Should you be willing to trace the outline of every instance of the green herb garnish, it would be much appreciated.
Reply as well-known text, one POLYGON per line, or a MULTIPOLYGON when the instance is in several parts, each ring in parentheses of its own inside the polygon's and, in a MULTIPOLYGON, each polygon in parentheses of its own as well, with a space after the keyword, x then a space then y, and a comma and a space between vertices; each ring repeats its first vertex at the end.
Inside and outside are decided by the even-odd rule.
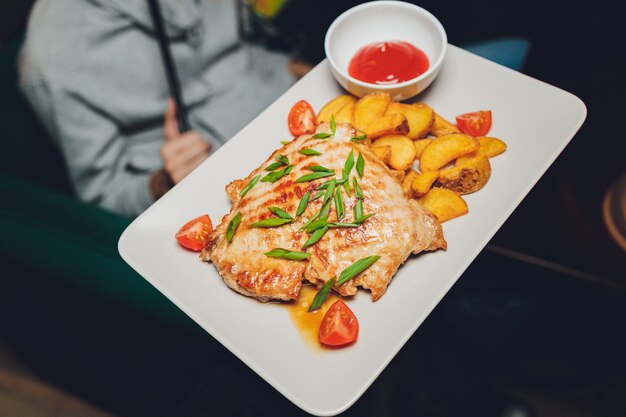
POLYGON ((330 133, 325 133, 321 132, 323 133, 318 133, 312 136, 315 139, 326 139, 332 136, 332 134, 330 133))
POLYGON ((336 131, 336 123, 334 117, 334 115, 331 115, 330 124, 331 129, 333 137, 335 135, 336 131))
POLYGON ((227 226, 226 239, 229 244, 232 240, 233 236, 239 225, 241 221, 241 215, 239 211, 231 220, 227 226))
POLYGON ((314 201, 323 196, 324 195, 324 191, 319 191, 319 192, 315 194, 315 196, 309 201, 314 201))
POLYGON ((277 207, 270 207, 269 210, 271 212, 277 216, 283 219, 287 219, 294 220, 292 216, 288 214, 288 213, 277 207))
POLYGON ((337 281, 338 286, 342 285, 362 272, 368 268, 378 260, 381 257, 376 255, 360 259, 347 268, 341 272, 337 281))
POLYGON ((367 135, 365 134, 364 134, 354 137, 351 138, 350 141, 355 142, 361 141, 366 139, 367 137, 367 135))
POLYGON ((361 178, 363 177, 364 170, 364 166, 365 162, 363 157, 361 153, 359 153, 358 159, 357 157, 356 169, 358 173, 361 178))
POLYGON ((365 215, 355 219, 354 222, 360 225, 361 224, 366 220, 375 215, 375 213, 371 213, 366 215, 365 215))
POLYGON ((328 281, 326 281, 322 287, 318 291, 311 304, 308 309, 308 313, 314 311, 318 309, 322 306, 330 291, 335 281, 335 278, 333 278, 328 281))
POLYGON ((354 165, 354 155, 352 149, 346 160, 342 172, 342 177, 345 181, 344 183, 344 187, 348 195, 351 193, 350 186, 348 179, 352 169, 354 165))
POLYGON ((338 220, 339 220, 343 217, 345 209, 340 187, 337 187, 335 193, 334 204, 335 202, 335 208, 337 215, 338 220))
MULTIPOLYGON (((321 184, 315 189, 318 190, 325 190, 330 185, 330 181, 328 181, 326 182, 321 184)), ((338 185, 345 183, 345 179, 335 179, 335 184, 338 185)))
POLYGON ((307 191, 302 198, 297 208, 296 213, 296 217, 298 217, 302 214, 304 213, 308 204, 310 195, 310 191, 307 191))
POLYGON ((277 181, 284 176, 288 174, 294 169, 294 165, 288 165, 288 166, 281 170, 272 172, 268 174, 259 181, 264 182, 270 182, 272 183, 277 181))
POLYGON ((265 171, 273 171, 285 165, 289 165, 289 161, 287 157, 283 155, 277 155, 275 158, 276 161, 265 168, 265 171))
POLYGON ((269 219, 262 220, 254 223, 250 225, 250 227, 255 228, 268 228, 277 227, 286 224, 291 223, 295 220, 291 219, 279 218, 267 218, 269 219))
POLYGON ((284 145, 288 144, 292 142, 291 140, 283 140, 285 141, 280 141, 280 143, 284 145))
POLYGON ((358 199, 354 207, 354 218, 357 219, 363 217, 363 212, 362 199, 358 199))
POLYGON ((321 228, 316 230, 305 243, 303 246, 303 250, 313 245, 318 242, 329 229, 329 226, 325 226, 321 228))
POLYGON ((334 175, 334 172, 313 172, 310 174, 306 174, 298 178, 295 182, 298 183, 306 182, 311 181, 322 178, 328 177, 334 175))
POLYGON ((319 229, 327 225, 327 220, 325 219, 318 218, 318 219, 309 224, 306 229, 307 233, 312 233, 319 229))
POLYGON ((319 214, 320 213, 317 213, 310 218, 307 221, 307 222, 298 230, 303 231, 314 221, 318 218, 319 214))
POLYGON ((326 204, 333 195, 336 185, 335 186, 335 181, 334 179, 329 182, 329 186, 327 187, 323 198, 322 205, 326 204))
POLYGON ((354 222, 355 223, 337 222, 330 222, 326 224, 331 228, 356 228, 360 226, 360 223, 354 222))
POLYGON ((242 189, 239 194, 240 197, 244 197, 259 181, 260 177, 261 179, 261 174, 260 174, 256 176, 242 189))
POLYGON ((264 254, 267 256, 274 258, 288 259, 289 260, 299 261, 308 259, 312 255, 309 253, 296 251, 292 251, 281 248, 276 248, 264 254))
POLYGON ((330 206, 330 199, 327 203, 322 206, 322 208, 319 213, 319 218, 322 219, 327 220, 329 216, 330 206))
POLYGON ((363 199, 364 197, 361 189, 356 177, 354 177, 353 180, 353 185, 355 189, 356 195, 358 199, 363 199))
POLYGON ((334 171, 331 169, 322 166, 316 165, 318 166, 312 166, 306 168, 314 172, 322 172, 333 173, 334 175, 334 171))
POLYGON ((322 153, 315 150, 309 148, 305 148, 298 151, 300 154, 308 156, 317 156, 322 155, 322 153))

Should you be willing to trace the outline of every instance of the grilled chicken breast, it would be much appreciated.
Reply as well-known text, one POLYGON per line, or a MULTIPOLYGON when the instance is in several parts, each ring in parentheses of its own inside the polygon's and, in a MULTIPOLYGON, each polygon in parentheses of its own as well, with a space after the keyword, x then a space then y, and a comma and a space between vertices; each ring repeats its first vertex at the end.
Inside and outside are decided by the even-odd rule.
MULTIPOLYGON (((354 295, 359 286, 370 290, 373 301, 380 299, 398 268, 409 256, 426 250, 445 249, 446 245, 440 224, 432 214, 416 202, 405 197, 398 177, 365 145, 350 141, 356 131, 349 125, 337 125, 335 135, 326 139, 314 139, 312 135, 301 136, 279 149, 245 179, 233 181, 225 189, 232 202, 232 209, 210 235, 207 245, 201 254, 201 259, 212 262, 228 286, 236 291, 263 301, 297 299, 304 279, 319 286, 358 260, 373 255, 381 256, 376 263, 355 278, 334 289, 342 295, 354 295), (350 151, 356 160, 360 153, 365 161, 362 179, 354 168, 349 175, 350 195, 340 186, 345 214, 338 220, 336 205, 331 201, 328 222, 355 222, 354 208, 358 199, 352 183, 355 176, 363 194, 362 201, 363 215, 374 214, 357 227, 345 228, 330 228, 317 243, 306 249, 302 247, 310 236, 302 227, 313 216, 320 212, 324 197, 309 202, 304 212, 296 218, 296 209, 305 193, 310 192, 311 200, 318 192, 317 187, 334 178, 339 180, 350 151), (284 155, 293 167, 292 171, 275 182, 258 182, 242 198, 238 195, 255 176, 268 174, 265 168, 274 163, 279 155, 284 155), (278 207, 296 219, 292 223, 270 228, 252 228, 250 224, 276 216, 269 211, 269 207, 278 207), (264 254, 276 248, 311 253, 309 260, 299 261, 271 258, 264 254), (336 175, 307 182, 295 183, 296 179, 311 172, 311 166, 321 166, 334 170, 336 175), (226 239, 228 225, 238 212, 242 221, 229 244, 226 239), (297 152, 306 148, 318 151, 321 155, 307 156, 297 152)), ((321 123, 316 133, 330 133, 331 129, 327 123, 321 123)))

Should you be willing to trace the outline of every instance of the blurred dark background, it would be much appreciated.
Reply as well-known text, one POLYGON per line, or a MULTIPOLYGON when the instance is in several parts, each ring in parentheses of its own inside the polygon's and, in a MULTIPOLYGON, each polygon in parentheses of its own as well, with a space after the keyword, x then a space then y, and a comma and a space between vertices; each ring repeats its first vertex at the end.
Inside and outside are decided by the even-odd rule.
MULTIPOLYGON (((384 372, 346 415, 386 415, 577 416, 626 416, 626 341, 623 335, 626 316, 626 254, 607 232, 601 209, 605 193, 626 170, 626 126, 623 122, 626 66, 621 18, 615 7, 598 2, 581 8, 566 2, 533 2, 416 2, 442 20, 451 44, 461 46, 503 37, 522 37, 532 44, 523 73, 576 94, 586 103, 589 117, 574 139, 449 293, 384 372), (479 297, 483 314, 471 315, 463 308, 479 297)), ((73 216, 64 215, 65 202, 53 195, 47 200, 53 208, 36 203, 35 194, 46 194, 50 179, 26 175, 28 191, 15 191, 15 179, 7 175, 1 182, 3 231, 14 233, 11 241, 2 241, 0 293, 0 416, 34 415, 33 404, 56 404, 50 415, 108 415, 125 416, 218 415, 236 403, 229 395, 212 399, 210 391, 231 385, 254 390, 265 399, 253 415, 299 414, 296 409, 145 283, 134 284, 141 296, 138 303, 125 296, 125 288, 106 289, 106 282, 129 272, 113 268, 104 273, 96 257, 79 256, 88 244, 78 238, 72 247, 79 259, 47 257, 64 238, 68 224, 95 235, 116 228, 123 231, 124 224, 112 218, 98 224, 89 223, 90 213, 73 216), (53 238, 35 238, 36 233, 58 226, 53 238), (81 280, 67 279, 70 274, 82 276, 81 280), (53 226, 42 218, 54 219, 53 226)), ((335 16, 360 1, 292 1, 271 22, 259 23, 263 41, 270 47, 292 51, 301 59, 314 64, 323 59, 323 35, 335 16)), ((0 1, 0 53, 10 47, 22 33, 32 1, 4 0, 0 1)), ((112 260, 117 257, 115 235, 95 249, 112 260)), ((0 134, 3 143, 22 140, 6 126, 0 134)), ((234 415, 252 415, 244 404, 234 415)), ((54 155, 44 153, 41 164, 49 164, 54 155)), ((7 125, 10 105, 0 117, 7 125)), ((6 154, 2 161, 5 167, 13 163, 6 154)))

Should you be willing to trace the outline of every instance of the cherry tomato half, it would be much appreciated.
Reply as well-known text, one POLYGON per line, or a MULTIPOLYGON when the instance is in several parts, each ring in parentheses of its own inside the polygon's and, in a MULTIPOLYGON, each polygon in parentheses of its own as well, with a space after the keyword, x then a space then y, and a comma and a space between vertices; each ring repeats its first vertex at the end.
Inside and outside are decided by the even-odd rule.
POLYGON ((210 217, 206 214, 191 220, 181 227, 175 236, 180 245, 190 250, 197 252, 201 251, 204 247, 209 234, 213 229, 212 223, 210 217))
POLYGON ((456 117, 458 128, 464 133, 475 137, 486 135, 490 130, 492 122, 492 115, 490 110, 484 110, 475 112, 463 114, 456 117))
POLYGON ((309 133, 315 132, 317 121, 316 116, 310 104, 304 100, 300 100, 292 107, 288 116, 288 126, 291 133, 295 136, 300 136, 309 133))
POLYGON ((357 318, 354 314, 343 301, 339 300, 333 303, 324 316, 321 323, 318 334, 318 339, 320 343, 330 346, 340 346, 354 342, 358 336, 359 326, 357 318))

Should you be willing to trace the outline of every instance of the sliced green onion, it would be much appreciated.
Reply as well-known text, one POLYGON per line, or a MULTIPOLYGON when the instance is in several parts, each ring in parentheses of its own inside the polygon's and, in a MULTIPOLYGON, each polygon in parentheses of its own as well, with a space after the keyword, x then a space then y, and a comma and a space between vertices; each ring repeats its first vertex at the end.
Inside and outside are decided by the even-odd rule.
POLYGON ((326 204, 333 195, 334 192, 336 187, 334 179, 329 182, 329 186, 327 187, 322 201, 322 205, 326 204))
POLYGON ((285 165, 289 165, 289 161, 287 157, 284 155, 280 154, 275 157, 275 159, 276 161, 281 162, 285 165))
POLYGON ((266 256, 274 258, 288 259, 289 260, 299 261, 308 259, 312 255, 309 253, 296 251, 292 251, 281 248, 277 248, 265 253, 266 256))
POLYGON ((303 231, 314 221, 318 218, 319 214, 320 213, 317 213, 310 218, 307 221, 307 222, 298 230, 303 231))
POLYGON ((341 272, 337 281, 338 286, 342 285, 362 272, 368 268, 381 257, 376 255, 360 259, 347 268, 341 272))
POLYGON ((353 180, 353 185, 355 189, 356 195, 358 199, 362 199, 364 198, 361 187, 360 186, 358 182, 356 177, 354 177, 353 180))
POLYGON ((318 218, 318 219, 309 224, 306 229, 307 233, 312 233, 319 229, 327 225, 327 220, 325 219, 318 218))
POLYGON ((321 228, 316 230, 305 243, 303 246, 303 250, 313 245, 319 241, 329 229, 328 225, 321 228))
POLYGON ((314 135, 313 134, 312 138, 317 139, 326 139, 332 136, 332 134, 330 133, 318 133, 314 135))
POLYGON ((361 224, 366 220, 375 215, 375 213, 371 213, 366 215, 365 215, 358 218, 355 218, 354 223, 361 224))
MULTIPOLYGON (((325 190, 330 184, 330 180, 319 185, 316 189, 317 190, 325 190)), ((335 184, 338 185, 345 183, 345 179, 335 179, 335 184)))
POLYGON ((336 121, 335 123, 334 115, 331 115, 330 124, 331 130, 333 136, 336 132, 336 121))
POLYGON ((358 159, 357 157, 356 169, 358 173, 361 178, 363 177, 364 170, 364 166, 365 162, 363 157, 361 153, 359 153, 358 159))
POLYGON ((320 191, 309 201, 314 201, 323 196, 324 195, 324 191, 320 191))
POLYGON ((358 199, 354 207, 354 218, 357 219, 363 217, 363 212, 362 199, 358 199))
POLYGON ((361 141, 366 139, 367 137, 367 135, 365 134, 364 134, 354 137, 351 138, 350 141, 355 142, 361 141))
POLYGON ((354 223, 338 222, 330 222, 326 224, 331 228, 356 228, 360 226, 360 224, 355 222, 354 223))
POLYGON ((323 205, 319 213, 319 218, 322 219, 327 220, 329 216, 330 208, 330 200, 325 204, 323 205))
POLYGON ((268 228, 277 227, 286 224, 291 223, 295 220, 292 219, 278 218, 267 218, 269 219, 262 220, 251 224, 250 227, 255 228, 268 228))
POLYGON ((308 156, 317 156, 322 155, 322 153, 315 150, 309 148, 305 148, 298 151, 300 154, 308 156))
POLYGON ((226 239, 229 244, 232 240, 233 236, 239 225, 241 221, 241 215, 239 211, 231 220, 227 226, 226 239))
POLYGON ((288 213, 277 207, 270 207, 269 210, 271 212, 277 216, 283 219, 287 219, 294 220, 292 216, 288 214, 288 213))
POLYGON ((261 174, 260 174, 256 176, 242 189, 239 194, 240 197, 244 197, 259 181, 261 177, 261 174))
POLYGON ((288 144, 292 142, 291 140, 283 140, 285 141, 280 141, 280 143, 284 145, 288 144))
POLYGON ((316 165, 318 166, 312 166, 306 168, 314 172, 322 172, 333 173, 334 175, 334 170, 322 166, 316 165))
POLYGON ((289 165, 283 169, 279 171, 275 171, 268 174, 259 181, 263 182, 275 182, 284 176, 288 174, 294 169, 294 165, 289 165))
POLYGON ((307 191, 302 198, 297 208, 296 213, 296 217, 298 217, 302 214, 304 213, 308 204, 310 195, 310 191, 307 191))
POLYGON ((338 220, 342 220, 340 219, 344 216, 345 208, 343 200, 341 193, 341 188, 337 186, 335 193, 334 204, 335 202, 335 208, 337 215, 338 220))
POLYGON ((311 304, 308 309, 308 313, 314 311, 318 309, 322 306, 330 291, 335 281, 335 277, 325 282, 323 286, 319 289, 314 298, 311 304))
POLYGON ((298 183, 306 182, 311 181, 322 178, 328 177, 334 175, 334 172, 312 172, 314 173, 304 175, 298 178, 295 182, 298 183))

